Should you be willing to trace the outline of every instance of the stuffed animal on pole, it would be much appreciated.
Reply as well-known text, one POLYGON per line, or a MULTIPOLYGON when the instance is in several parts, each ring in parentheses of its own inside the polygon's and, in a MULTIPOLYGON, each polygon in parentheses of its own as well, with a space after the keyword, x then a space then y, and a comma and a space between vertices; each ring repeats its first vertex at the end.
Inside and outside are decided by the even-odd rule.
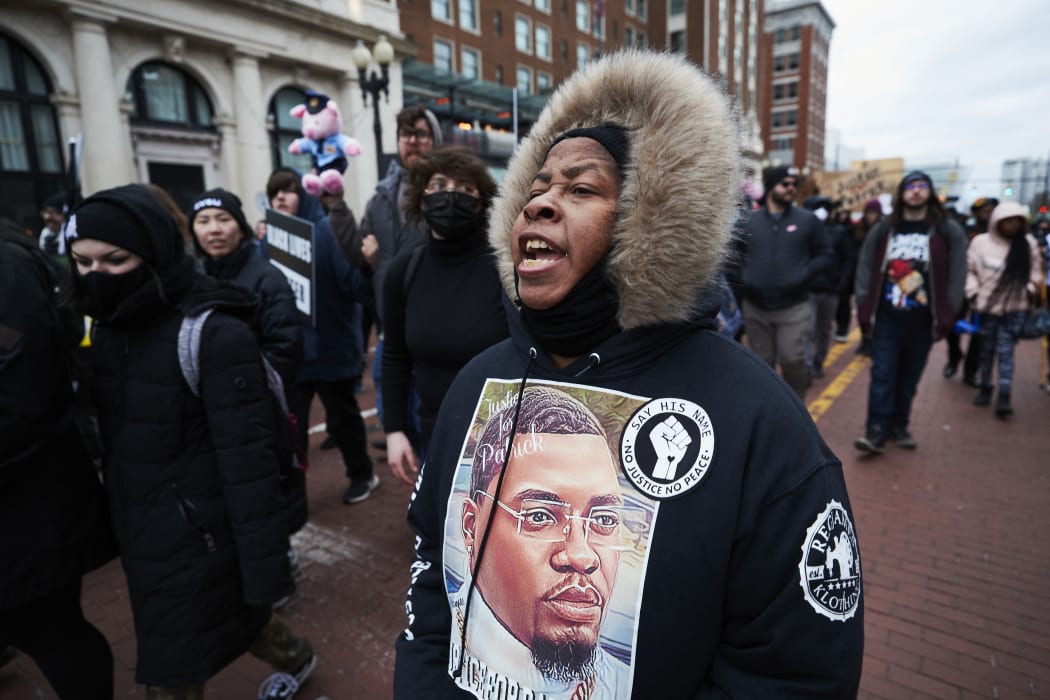
POLYGON ((295 140, 287 147, 291 154, 310 154, 313 164, 313 172, 302 175, 302 187, 308 193, 315 196, 324 193, 342 196, 343 190, 342 176, 348 164, 347 157, 359 155, 363 150, 355 139, 341 132, 342 126, 341 117, 337 104, 326 95, 310 90, 305 90, 306 103, 297 105, 289 111, 292 116, 302 121, 301 130, 303 137, 295 140))

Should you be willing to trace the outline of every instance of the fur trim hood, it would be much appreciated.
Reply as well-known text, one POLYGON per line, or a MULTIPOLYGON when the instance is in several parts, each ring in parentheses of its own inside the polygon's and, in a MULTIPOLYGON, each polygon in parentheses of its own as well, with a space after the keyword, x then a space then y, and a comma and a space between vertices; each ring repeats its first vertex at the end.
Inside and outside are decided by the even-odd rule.
POLYGON ((619 295, 619 323, 624 330, 659 323, 690 320, 704 288, 714 282, 728 249, 740 185, 738 121, 724 92, 696 66, 676 54, 628 50, 607 55, 575 73, 553 94, 537 122, 511 158, 499 196, 494 200, 488 237, 496 252, 501 279, 509 298, 517 299, 511 248, 513 224, 527 202, 530 186, 555 138, 570 129, 614 123, 628 129, 630 146, 607 269, 619 295))

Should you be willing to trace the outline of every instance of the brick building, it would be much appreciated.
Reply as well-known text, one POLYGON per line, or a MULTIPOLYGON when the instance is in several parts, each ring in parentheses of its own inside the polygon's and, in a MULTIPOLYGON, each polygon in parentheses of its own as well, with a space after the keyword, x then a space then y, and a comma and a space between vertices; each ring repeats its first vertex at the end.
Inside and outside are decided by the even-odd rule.
POLYGON ((761 125, 765 152, 770 163, 783 163, 810 170, 824 170, 828 56, 834 22, 819 0, 768 0, 759 53, 763 62, 759 73, 762 87, 758 94, 757 109, 761 125))
POLYGON ((472 143, 492 164, 500 164, 509 156, 518 134, 524 133, 539 114, 550 92, 574 70, 601 54, 625 46, 650 46, 650 0, 610 2, 603 0, 491 0, 398 0, 402 36, 418 46, 417 59, 404 62, 404 103, 423 103, 441 119, 452 141, 472 143), (517 102, 511 88, 517 88, 517 102))

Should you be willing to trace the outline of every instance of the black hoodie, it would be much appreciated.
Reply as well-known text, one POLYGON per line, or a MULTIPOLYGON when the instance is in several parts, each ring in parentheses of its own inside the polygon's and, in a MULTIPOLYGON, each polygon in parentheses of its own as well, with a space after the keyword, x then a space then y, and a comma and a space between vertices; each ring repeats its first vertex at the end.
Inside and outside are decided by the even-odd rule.
POLYGON ((674 55, 627 51, 595 62, 563 84, 511 162, 489 231, 505 272, 511 272, 511 224, 553 139, 570 128, 612 121, 631 130, 631 160, 625 176, 608 272, 619 293, 620 332, 599 343, 566 368, 558 369, 515 312, 507 313, 512 337, 476 357, 459 375, 445 398, 409 511, 417 550, 406 607, 409 625, 397 642, 395 698, 694 698, 749 697, 840 698, 856 696, 864 647, 860 557, 842 471, 794 392, 752 353, 696 319, 700 290, 713 283, 729 241, 737 173, 735 129, 724 96, 697 69, 674 55))

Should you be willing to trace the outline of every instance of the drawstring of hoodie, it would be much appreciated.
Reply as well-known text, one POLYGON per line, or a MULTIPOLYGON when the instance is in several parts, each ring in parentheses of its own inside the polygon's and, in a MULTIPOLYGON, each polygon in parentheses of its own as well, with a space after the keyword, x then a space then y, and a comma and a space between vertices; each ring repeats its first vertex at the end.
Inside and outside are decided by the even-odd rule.
MULTIPOLYGON (((492 507, 486 520, 482 537, 478 550, 476 562, 471 572, 466 598, 463 621, 460 637, 460 661, 452 677, 457 680, 461 677, 465 654, 465 644, 474 590, 476 586, 477 576, 480 570, 491 532, 490 527, 496 508, 492 507)), ((523 395, 529 375, 535 363, 538 353, 534 346, 529 348, 529 359, 520 383, 515 408, 508 444, 496 483, 495 490, 492 499, 493 503, 498 503, 501 496, 505 473, 512 452, 513 444, 516 435, 523 395)))
POLYGON ((591 352, 588 356, 588 361, 587 365, 574 374, 573 377, 577 378, 599 365, 601 361, 600 354, 591 352))

